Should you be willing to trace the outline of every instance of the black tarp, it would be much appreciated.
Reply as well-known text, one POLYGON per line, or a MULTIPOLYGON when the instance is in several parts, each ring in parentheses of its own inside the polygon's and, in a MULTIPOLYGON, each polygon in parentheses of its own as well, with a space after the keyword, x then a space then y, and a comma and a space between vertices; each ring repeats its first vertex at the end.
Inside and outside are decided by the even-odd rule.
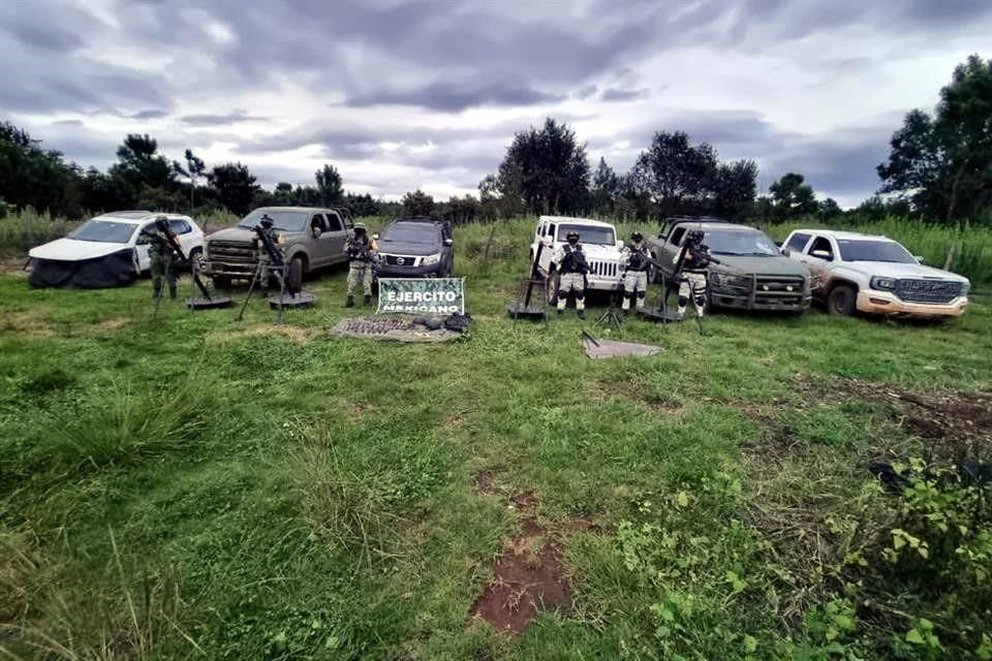
POLYGON ((27 279, 33 287, 90 288, 104 288, 122 286, 132 283, 137 277, 134 264, 134 253, 131 247, 107 255, 87 260, 73 261, 32 259, 31 263, 32 269, 27 279))

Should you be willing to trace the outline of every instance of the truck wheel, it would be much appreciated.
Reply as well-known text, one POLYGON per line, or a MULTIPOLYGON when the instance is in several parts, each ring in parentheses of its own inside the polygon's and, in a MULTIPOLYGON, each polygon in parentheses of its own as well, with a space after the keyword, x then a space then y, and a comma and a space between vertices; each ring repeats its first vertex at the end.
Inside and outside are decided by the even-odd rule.
POLYGON ((192 272, 199 273, 202 268, 203 251, 200 247, 192 249, 189 254, 188 265, 191 271, 192 272))
POLYGON ((293 295, 298 293, 302 290, 303 270, 303 261, 301 257, 297 256, 290 261, 287 274, 286 283, 287 292, 293 295))
POLYGON ((831 289, 827 302, 828 311, 832 315, 851 316, 854 314, 856 306, 856 293, 852 287, 845 285, 838 285, 831 289))
POLYGON ((547 283, 547 301, 548 305, 556 305, 560 281, 560 275, 554 267, 552 267, 548 274, 547 283))
POLYGON ((231 286, 231 278, 228 276, 216 275, 212 277, 212 282, 215 289, 229 289, 231 286))

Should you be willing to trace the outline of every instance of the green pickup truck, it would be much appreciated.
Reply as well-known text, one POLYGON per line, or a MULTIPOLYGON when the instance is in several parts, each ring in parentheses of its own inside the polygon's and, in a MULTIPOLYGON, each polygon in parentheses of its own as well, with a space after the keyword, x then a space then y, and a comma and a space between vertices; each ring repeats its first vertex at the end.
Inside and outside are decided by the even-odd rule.
POLYGON ((709 306, 747 310, 763 310, 801 313, 808 309, 811 301, 810 274, 806 268, 781 254, 775 243, 759 229, 716 218, 702 217, 674 217, 665 220, 657 236, 647 238, 647 243, 655 263, 649 270, 649 280, 653 282, 671 282, 676 260, 688 230, 701 230, 704 234, 704 243, 720 264, 711 264, 708 270, 708 302, 709 306))

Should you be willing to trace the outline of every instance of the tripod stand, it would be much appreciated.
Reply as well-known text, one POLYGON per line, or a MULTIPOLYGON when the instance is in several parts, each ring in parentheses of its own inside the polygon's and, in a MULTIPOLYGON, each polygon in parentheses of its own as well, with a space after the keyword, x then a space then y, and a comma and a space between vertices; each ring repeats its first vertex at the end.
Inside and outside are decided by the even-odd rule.
POLYGON ((280 290, 278 306, 277 324, 283 324, 283 300, 285 296, 286 288, 286 267, 285 263, 279 265, 269 264, 260 259, 250 285, 248 292, 238 315, 235 321, 242 321, 244 312, 258 282, 266 282, 270 276, 275 276, 279 282, 280 290))
POLYGON ((617 291, 611 291, 609 306, 608 310, 598 317, 595 322, 595 326, 614 327, 621 333, 623 329, 622 320, 619 313, 616 300, 617 296, 617 291))

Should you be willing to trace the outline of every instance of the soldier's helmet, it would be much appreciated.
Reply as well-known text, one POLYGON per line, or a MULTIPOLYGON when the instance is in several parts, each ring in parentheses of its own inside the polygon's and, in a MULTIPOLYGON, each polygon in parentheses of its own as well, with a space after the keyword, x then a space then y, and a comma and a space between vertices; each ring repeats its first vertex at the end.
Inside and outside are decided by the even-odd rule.
POLYGON ((367 233, 367 226, 363 223, 359 222, 354 224, 353 229, 356 234, 360 233, 367 233))
POLYGON ((155 224, 158 229, 163 231, 168 228, 168 218, 164 215, 158 215, 155 220, 155 224))
POLYGON ((578 232, 574 231, 569 231, 566 235, 566 240, 570 242, 573 237, 576 241, 578 240, 580 236, 578 232))
POLYGON ((636 243, 640 243, 643 239, 643 235, 639 232, 634 232, 631 236, 632 241, 636 243))
POLYGON ((272 218, 265 213, 260 220, 260 224, 263 228, 268 229, 272 227, 274 222, 272 218))
POLYGON ((698 230, 691 230, 687 233, 686 238, 686 242, 691 243, 695 243, 697 244, 702 242, 704 238, 704 231, 696 229, 698 230))

